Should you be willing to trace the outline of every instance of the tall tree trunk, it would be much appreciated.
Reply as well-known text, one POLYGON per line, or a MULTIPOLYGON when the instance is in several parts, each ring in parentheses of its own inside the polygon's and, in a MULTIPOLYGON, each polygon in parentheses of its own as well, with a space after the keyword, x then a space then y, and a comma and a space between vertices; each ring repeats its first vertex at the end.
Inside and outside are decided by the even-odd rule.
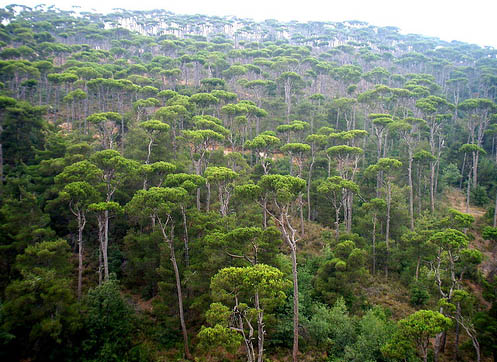
MULTIPOLYGON (((180 321, 184 342, 185 358, 191 360, 192 358, 189 349, 188 340, 188 336, 184 317, 184 313, 181 283, 180 275, 175 256, 174 241, 173 237, 168 237, 166 233, 165 226, 159 218, 159 222, 161 226, 161 229, 164 240, 168 244, 170 251, 170 259, 174 270, 175 276, 177 293, 178 301, 178 305, 180 321)), ((174 232, 172 230, 171 234, 174 232)))
POLYGON ((294 314, 293 319, 293 334, 294 332, 293 341, 293 345, 292 358, 294 362, 298 361, 297 360, 298 351, 299 323, 299 304, 298 279, 297 268, 296 249, 296 245, 291 246, 292 269, 293 279, 293 291, 294 295, 293 306, 293 310, 294 314))
POLYGON ((150 138, 149 141, 147 149, 147 157, 145 163, 145 164, 149 164, 150 160, 151 152, 152 145, 154 140, 152 139, 154 138, 150 138))
MULTIPOLYGON (((456 319, 456 323, 455 342, 455 353, 456 361, 459 361, 460 359, 459 343, 460 331, 460 325, 456 319)), ((460 314, 461 313, 461 309, 460 304, 458 301, 456 308, 456 314, 460 314)))
POLYGON ((375 275, 376 269, 376 231, 377 217, 376 213, 374 213, 373 220, 373 224, 372 243, 372 247, 373 261, 372 274, 375 275))
POLYGON ((409 198, 409 205, 410 221, 410 225, 411 231, 414 230, 414 207, 413 190, 412 169, 413 158, 412 154, 412 150, 409 150, 408 171, 408 176, 409 198))
POLYGON ((99 247, 99 258, 98 256, 99 262, 98 274, 99 278, 99 285, 101 285, 103 281, 103 252, 102 252, 105 236, 104 237, 105 231, 104 233, 105 225, 104 218, 101 214, 97 216, 98 225, 99 247))
POLYGON ((433 161, 431 161, 430 164, 430 200, 431 212, 434 213, 435 209, 435 204, 434 197, 435 199, 434 191, 435 193, 434 187, 435 189, 435 173, 436 163, 433 161))
POLYGON ((391 183, 387 181, 387 211, 386 230, 385 234, 386 248, 386 254, 385 271, 385 275, 388 279, 388 268, 389 246, 389 242, 390 226, 390 222, 391 200, 391 183))
POLYGON ((187 219, 186 215, 185 208, 184 206, 181 206, 181 210, 183 219, 184 235, 184 241, 185 263, 186 267, 189 267, 189 243, 188 232, 187 219))
POLYGON ((440 161, 439 156, 436 161, 436 168, 434 182, 434 195, 435 199, 438 191, 439 174, 440 170, 440 161))
MULTIPOLYGON (((462 174, 460 175, 464 175, 464 171, 466 162, 467 153, 464 153, 462 165, 460 173, 462 174)), ((462 189, 463 179, 463 177, 461 177, 459 185, 459 188, 462 189)))
POLYGON ((98 271, 99 285, 102 285, 103 281, 103 275, 102 271, 103 271, 102 251, 101 244, 99 246, 99 256, 98 254, 99 264, 98 271))
POLYGON ((285 94, 285 100, 287 107, 286 112, 286 116, 287 124, 291 123, 289 122, 292 104, 291 103, 291 85, 288 83, 286 83, 284 88, 285 94))
POLYGON ((419 275, 420 266, 421 262, 421 257, 419 254, 418 256, 416 265, 415 280, 418 281, 419 275))
POLYGON ((471 169, 470 172, 468 176, 467 184, 466 201, 466 213, 469 213, 470 196, 471 178, 471 169))
POLYGON ((206 184, 207 188, 207 192, 206 207, 206 211, 209 212, 210 210, 210 206, 211 190, 210 183, 207 182, 206 184))
POLYGON ((349 234, 351 232, 352 220, 352 212, 353 200, 353 196, 352 192, 348 192, 347 201, 347 218, 346 229, 349 234))
POLYGON ((305 232, 304 225, 304 220, 303 203, 303 196, 301 192, 298 197, 298 201, 300 206, 300 214, 301 232, 301 237, 303 237, 305 232))
POLYGON ((104 230, 104 241, 102 247, 103 263, 105 280, 109 279, 108 255, 108 243, 109 237, 108 239, 109 233, 109 211, 105 210, 104 214, 105 219, 104 230))
POLYGON ((196 203, 197 209, 199 212, 201 207, 200 198, 200 192, 201 192, 200 188, 197 188, 196 193, 196 203))
POLYGON ((340 207, 339 209, 338 205, 335 205, 335 220, 336 240, 338 243, 339 237, 339 223, 340 217, 339 218, 340 211, 340 207))
POLYGON ((249 336, 246 335, 245 332, 243 320, 244 316, 243 317, 243 312, 240 311, 237 297, 235 295, 235 305, 234 309, 236 314, 236 318, 238 323, 237 329, 242 335, 245 344, 247 356, 247 362, 254 362, 255 360, 254 350, 252 340, 252 335, 253 333, 251 329, 249 332, 249 336))
MULTIPOLYGON (((421 183, 421 179, 422 181, 421 174, 421 169, 418 165, 417 173, 418 183, 418 205, 418 212, 421 213, 422 209, 422 202, 421 183)), ((426 183, 424 182, 423 182, 424 184, 426 183)))
POLYGON ((479 156, 479 152, 477 151, 478 152, 473 152, 473 188, 476 188, 478 184, 478 168, 479 156))
POLYGON ((425 344, 422 349, 423 358, 423 362, 427 362, 428 360, 428 346, 429 345, 425 344))
POLYGON ((78 300, 82 299, 81 298, 82 292, 82 285, 83 265, 83 231, 85 227, 86 223, 86 219, 84 215, 80 210, 78 213, 78 281, 77 292, 78 300))
POLYGON ((433 358, 434 362, 438 362, 439 358, 439 354, 441 345, 442 334, 444 333, 440 333, 435 336, 434 350, 434 354, 433 358))
MULTIPOLYGON (((264 199, 263 202, 263 226, 265 230, 267 227, 267 215, 268 217, 267 208, 267 200, 264 199)), ((497 201, 497 198, 496 199, 497 201)))
POLYGON ((260 308, 259 295, 257 292, 255 295, 255 299, 254 303, 256 308, 258 312, 257 318, 258 334, 258 352, 257 361, 259 362, 263 362, 264 344, 264 336, 265 334, 263 318, 263 310, 260 308))
POLYGON ((312 176, 313 167, 315 160, 314 156, 313 156, 310 164, 309 169, 307 184, 307 197, 308 221, 311 221, 311 199, 310 195, 312 176))

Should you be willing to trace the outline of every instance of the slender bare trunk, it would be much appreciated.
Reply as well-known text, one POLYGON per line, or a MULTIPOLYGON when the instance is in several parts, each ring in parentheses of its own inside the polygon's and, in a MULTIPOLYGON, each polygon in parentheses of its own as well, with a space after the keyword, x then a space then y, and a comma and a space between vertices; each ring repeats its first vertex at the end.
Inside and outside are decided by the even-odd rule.
POLYGON ((434 183, 434 193, 435 199, 438 191, 439 174, 440 170, 440 159, 438 158, 436 162, 436 169, 434 183))
POLYGON ((210 210, 210 206, 211 190, 210 183, 208 183, 206 184, 207 188, 207 194, 206 207, 206 211, 209 212, 210 210))
POLYGON ((304 225, 304 220, 303 203, 303 195, 299 193, 298 200, 300 207, 300 214, 301 232, 301 237, 303 237, 305 232, 304 225))
POLYGON ((178 300, 178 305, 180 321, 184 342, 184 347, 186 359, 191 360, 191 355, 189 351, 188 336, 184 316, 184 311, 182 297, 181 281, 179 271, 176 260, 175 256, 175 252, 174 243, 173 237, 168 237, 166 233, 165 225, 159 220, 161 227, 162 234, 164 239, 167 243, 169 247, 170 251, 170 258, 174 271, 175 275, 176 285, 178 300))
POLYGON ((340 209, 336 204, 335 206, 335 222, 336 238, 337 242, 339 239, 339 219, 340 209))
POLYGON ((421 260, 421 257, 422 256, 418 255, 416 267, 415 278, 416 281, 418 281, 419 276, 419 272, 421 260))
POLYGON ((299 324, 299 316, 298 279, 297 268, 296 249, 296 245, 291 246, 292 267, 293 281, 293 294, 294 292, 293 309, 294 313, 293 320, 293 330, 294 334, 293 339, 293 346, 292 357, 294 362, 298 361, 297 360, 298 350, 299 324))
POLYGON ((428 347, 427 343, 423 342, 424 344, 422 348, 423 360, 425 362, 429 361, 428 360, 428 347))
POLYGON ((184 235, 184 239, 185 259, 185 264, 187 268, 189 265, 189 243, 188 232, 187 219, 185 210, 184 206, 181 206, 181 210, 183 219, 184 235))
MULTIPOLYGON (((456 361, 459 361, 460 359, 459 343, 460 331, 460 325, 458 321, 456 319, 455 343, 455 353, 456 361)), ((460 314, 461 313, 461 309, 460 304, 458 301, 456 308, 456 314, 460 314)))
POLYGON ((376 269, 376 231, 377 217, 376 213, 374 213, 373 220, 373 224, 372 243, 372 247, 373 263, 372 274, 375 275, 376 269))
POLYGON ((418 175, 418 212, 421 213, 422 209, 422 201, 421 184, 421 169, 419 165, 418 167, 417 173, 418 175))
POLYGON ((473 152, 473 188, 476 188, 478 184, 478 168, 479 156, 479 152, 477 151, 478 152, 473 152))
POLYGON ((408 172, 409 202, 410 224, 411 231, 412 230, 414 230, 414 207, 413 190, 412 169, 412 161, 413 163, 412 151, 409 152, 408 172))
POLYGON ((98 225, 99 247, 99 258, 98 256, 99 262, 98 272, 99 280, 99 285, 101 285, 103 280, 103 252, 102 252, 104 241, 104 228, 105 230, 104 224, 105 226, 104 220, 102 215, 98 215, 100 216, 97 216, 98 225))
POLYGON ((185 321, 184 316, 182 297, 181 283, 180 279, 179 272, 175 256, 173 241, 172 240, 168 242, 170 247, 171 255, 171 261, 173 265, 175 275, 177 292, 180 317, 180 321, 183 335, 185 352, 186 359, 191 359, 191 355, 190 355, 188 343, 188 338, 185 321))
POLYGON ((151 154, 151 150, 153 142, 153 139, 150 139, 148 144, 147 151, 147 157, 145 163, 145 164, 149 164, 151 154))
POLYGON ((292 104, 291 103, 291 85, 288 83, 286 83, 284 88, 285 94, 285 101, 287 106, 286 113, 286 118, 288 124, 289 122, 292 104))
POLYGON ((435 189, 434 191, 435 185, 435 171, 436 165, 434 161, 433 160, 430 164, 430 200, 431 212, 434 213, 435 209, 435 203, 434 199, 435 195, 434 196, 435 189))
POLYGON ((199 212, 201 207, 200 200, 200 188, 197 188, 196 193, 196 201, 197 209, 199 212))
POLYGON ((471 170, 470 173, 468 177, 467 184, 466 201, 466 213, 469 213, 470 194, 471 180, 471 170))
POLYGON ((346 229, 349 234, 351 232, 352 220, 352 212, 353 200, 353 196, 352 192, 349 192, 347 198, 347 206, 346 204, 347 210, 347 218, 346 229))
POLYGON ((441 345, 442 335, 444 333, 440 333, 435 336, 434 350, 434 354, 433 358, 434 362, 438 362, 439 358, 439 354, 441 345))
POLYGON ((82 285, 83 265, 83 231, 85 227, 86 223, 86 218, 84 214, 80 211, 78 214, 78 283, 77 292, 78 300, 82 299, 81 298, 82 292, 82 285))
POLYGON ((390 224, 391 199, 391 183, 387 181, 387 211, 386 230, 385 235, 386 247, 386 251, 385 272, 385 276, 388 277, 388 266, 389 246, 390 224))
POLYGON ((258 352, 257 361, 259 362, 263 362, 264 344, 264 336, 265 334, 263 318, 263 310, 260 308, 259 295, 257 292, 255 295, 255 306, 258 312, 257 318, 258 332, 258 352))
MULTIPOLYGON (((462 165, 461 170, 461 175, 464 175, 465 166, 466 162, 467 153, 464 153, 462 165)), ((461 177, 459 185, 459 188, 462 189, 463 177, 461 177)))
POLYGON ((251 329, 251 325, 249 323, 249 335, 247 336, 245 332, 243 320, 244 318, 243 312, 239 308, 238 298, 235 295, 235 305, 234 310, 236 314, 236 318, 238 323, 236 330, 240 332, 243 338, 245 344, 247 356, 247 361, 250 362, 256 361, 255 360, 254 350, 252 340, 253 333, 253 329, 251 329))
POLYGON ((104 273, 105 281, 109 279, 108 255, 108 247, 109 225, 109 211, 105 210, 104 214, 105 219, 104 230, 104 241, 102 247, 103 263, 104 269, 104 273))
POLYGON ((308 221, 311 221, 311 199, 310 195, 312 176, 313 166, 315 161, 313 156, 310 164, 308 176, 307 187, 307 197, 308 221))
POLYGON ((267 215, 268 217, 267 210, 267 200, 263 200, 263 224, 264 228, 267 228, 267 215))
POLYGON ((102 253, 101 244, 99 247, 99 265, 98 269, 99 285, 102 285, 103 279, 102 268, 103 270, 102 263, 103 265, 102 257, 102 253))

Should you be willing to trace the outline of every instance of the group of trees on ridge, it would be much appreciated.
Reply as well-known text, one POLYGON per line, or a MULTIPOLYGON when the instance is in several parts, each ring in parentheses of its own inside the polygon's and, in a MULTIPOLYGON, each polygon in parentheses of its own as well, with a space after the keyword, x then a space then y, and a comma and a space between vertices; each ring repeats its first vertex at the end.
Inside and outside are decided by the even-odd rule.
POLYGON ((166 11, 133 12, 119 9, 109 14, 63 11, 53 7, 9 5, 0 10, 0 206, 0 356, 9 360, 151 361, 156 360, 260 360, 271 359, 354 361, 479 360, 497 356, 497 270, 494 254, 497 230, 497 50, 398 32, 394 27, 376 27, 362 22, 258 23, 246 19, 175 15, 166 11))

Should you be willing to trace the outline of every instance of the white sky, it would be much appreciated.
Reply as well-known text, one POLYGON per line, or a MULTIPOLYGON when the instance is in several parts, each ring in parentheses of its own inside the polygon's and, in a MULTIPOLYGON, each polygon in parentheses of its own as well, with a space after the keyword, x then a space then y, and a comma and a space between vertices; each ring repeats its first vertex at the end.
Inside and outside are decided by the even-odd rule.
POLYGON ((327 21, 360 20, 379 26, 398 26, 403 33, 414 33, 437 37, 448 41, 457 40, 497 48, 497 0, 320 0, 162 0, 37 0, 0 0, 0 7, 13 3, 33 6, 40 4, 54 4, 59 8, 68 10, 73 5, 79 5, 85 9, 94 9, 100 12, 107 12, 114 8, 123 8, 131 10, 145 10, 161 8, 180 14, 199 14, 225 16, 232 15, 243 18, 251 18, 258 21, 271 18, 283 21, 297 20, 302 21, 314 20, 327 21))

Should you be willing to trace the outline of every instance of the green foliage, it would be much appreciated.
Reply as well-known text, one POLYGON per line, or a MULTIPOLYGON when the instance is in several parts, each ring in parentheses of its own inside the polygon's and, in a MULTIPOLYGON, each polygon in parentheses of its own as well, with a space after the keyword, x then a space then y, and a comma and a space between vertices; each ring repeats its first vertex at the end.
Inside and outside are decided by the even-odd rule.
POLYGON ((261 189, 268 197, 273 198, 280 203, 287 204, 294 200, 297 196, 299 192, 303 191, 306 184, 305 180, 295 177, 291 176, 277 175, 263 175, 258 185, 261 189))
POLYGON ((357 292, 368 273, 366 269, 367 253, 363 250, 356 248, 355 243, 350 240, 346 240, 337 244, 329 258, 324 261, 320 266, 317 272, 314 282, 315 290, 327 304, 331 304, 341 297, 351 305, 355 305, 361 301, 360 293, 357 292))
POLYGON ((440 313, 429 310, 420 310, 399 321, 397 330, 391 341, 386 344, 382 350, 383 355, 392 358, 408 358, 413 348, 419 348, 424 359, 427 356, 431 338, 440 333, 448 329, 452 324, 451 319, 445 316, 440 313))
MULTIPOLYGON (((229 353, 234 354, 238 349, 241 344, 243 339, 241 335, 235 331, 219 324, 215 324, 214 327, 205 327, 203 326, 198 334, 199 344, 198 348, 205 353, 220 347, 224 348, 229 353)), ((223 354, 216 350, 215 355, 218 359, 222 358, 223 354)))
POLYGON ((451 186, 455 186, 459 184, 459 182, 462 177, 462 176, 458 168, 455 164, 451 163, 445 168, 443 175, 442 176, 443 183, 444 182, 451 186))
MULTIPOLYGON (((300 352, 308 359, 342 361, 416 360, 417 348, 426 359, 430 340, 443 324, 438 315, 413 314, 395 326, 380 306, 368 309, 374 302, 391 307, 396 319, 407 304, 425 309, 441 296, 447 314, 475 327, 483 354, 495 353, 495 285, 478 271, 484 255, 479 238, 496 241, 494 229, 483 225, 491 220, 497 170, 495 163, 497 93, 495 49, 457 42, 448 42, 362 22, 310 23, 267 21, 174 14, 163 10, 74 13, 45 6, 9 5, 0 10, 0 201, 0 359, 5 360, 182 360, 175 276, 183 291, 184 315, 195 356, 200 360, 236 360, 247 345, 259 343, 257 325, 264 322, 266 357, 287 360, 291 345, 293 300, 286 278, 291 276, 293 261, 298 272, 300 352), (484 220, 460 212, 458 189, 475 167, 479 183, 470 189, 470 201, 489 210, 484 220), (137 318, 114 280, 96 287, 101 263, 106 258, 136 302, 137 318), (90 293, 75 304, 77 240, 84 240, 83 280, 90 293), (373 257, 378 268, 387 266, 388 278, 367 275, 373 257), (409 223, 407 200, 413 200, 413 223, 409 223), (488 304, 477 304, 480 286, 488 304), (471 279, 472 293, 458 289, 471 279), (454 187, 445 200, 446 186, 454 187), (290 260, 288 246, 297 258, 290 260), (219 205, 220 213, 208 211, 219 205)), ((448 331, 445 359, 452 357, 453 330, 448 331)), ((481 270, 490 271, 491 258, 481 270)))
POLYGON ((357 193, 359 190, 358 185, 352 181, 346 180, 339 176, 333 176, 324 181, 318 188, 318 192, 327 194, 331 194, 333 198, 338 198, 338 196, 342 194, 343 191, 349 191, 357 193))
POLYGON ((451 227, 461 230, 466 229, 470 227, 472 223, 474 223, 475 219, 472 215, 466 214, 458 211, 454 209, 449 209, 449 215, 448 226, 451 227))
POLYGON ((368 173, 387 172, 385 173, 392 172, 392 169, 393 170, 402 166, 401 162, 395 159, 386 158, 382 158, 374 165, 369 166, 366 172, 368 173))
POLYGON ((490 198, 488 197, 487 190, 486 188, 480 185, 477 186, 473 188, 472 188, 470 192, 471 194, 470 198, 472 203, 478 206, 486 206, 490 202, 490 198))
POLYGON ((55 360, 62 357, 63 353, 69 353, 64 347, 64 343, 69 343, 69 348, 76 341, 70 341, 78 325, 78 315, 73 292, 69 286, 70 280, 66 277, 71 268, 69 257, 69 245, 63 240, 41 242, 26 248, 23 254, 17 255, 16 266, 22 277, 10 283, 5 292, 5 302, 2 311, 10 317, 3 323, 3 329, 8 333, 16 337, 5 346, 10 359, 27 358, 40 358, 40 354, 48 360, 55 360))
POLYGON ((0 118, 2 126, 1 137, 3 152, 3 163, 13 167, 22 163, 27 164, 33 164, 36 159, 35 154, 35 149, 42 149, 45 141, 46 133, 48 126, 45 120, 42 118, 46 111, 46 108, 41 106, 32 106, 26 102, 18 102, 14 105, 10 105, 10 101, 9 97, 3 97, 0 104, 0 118))
POLYGON ((282 291, 289 286, 288 281, 283 278, 283 274, 276 268, 263 264, 257 264, 253 266, 239 268, 235 267, 225 268, 221 269, 211 280, 211 288, 214 299, 234 303, 233 297, 249 294, 258 293, 263 305, 275 306, 287 297, 282 291))
POLYGON ((443 249, 453 251, 457 251, 468 246, 468 238, 461 232, 457 230, 453 229, 446 229, 445 231, 441 231, 434 234, 430 239, 430 241, 443 249))
POLYGON ((483 231, 482 235, 485 240, 491 240, 497 242, 497 228, 495 227, 485 227, 483 231))
POLYGON ((147 218, 153 216, 155 217, 166 218, 171 214, 176 207, 178 203, 182 202, 187 196, 187 191, 181 187, 167 188, 152 187, 148 190, 140 190, 135 194, 130 202, 125 207, 127 213, 147 218))
POLYGON ((157 241, 160 240, 160 236, 155 233, 147 234, 131 231, 125 235, 124 242, 123 253, 126 263, 123 272, 123 284, 127 287, 135 291, 139 291, 144 298, 150 298, 158 294, 158 284, 159 276, 156 269, 160 266, 160 249, 157 241))
POLYGON ((356 330, 354 320, 349 314, 343 298, 338 298, 331 309, 324 306, 317 306, 314 315, 310 321, 310 336, 319 344, 324 343, 328 350, 329 356, 334 359, 343 358, 347 346, 353 345, 356 339, 356 330))
POLYGON ((282 152, 286 152, 296 154, 301 153, 305 153, 309 152, 311 148, 309 145, 300 143, 287 143, 282 147, 280 148, 282 152))
POLYGON ((424 306, 427 301, 429 300, 430 296, 428 289, 425 285, 425 284, 419 281, 415 281, 411 284, 410 289, 410 303, 414 306, 424 306))
POLYGON ((1 242, 0 246, 1 274, 1 288, 3 292, 9 281, 15 279, 15 271, 14 266, 17 255, 22 254, 27 246, 33 245, 37 242, 54 240, 56 235, 54 231, 50 228, 50 217, 41 210, 35 195, 27 192, 22 189, 18 197, 14 198, 3 198, 0 210, 0 228, 1 242))
POLYGON ((124 360, 129 352, 133 344, 133 313, 130 307, 120 294, 119 286, 116 280, 111 279, 100 286, 90 290, 84 304, 86 337, 82 342, 82 348, 85 355, 84 360, 93 361, 113 361, 124 360))
POLYGON ((205 176, 208 182, 214 183, 229 182, 236 178, 238 174, 230 169, 225 167, 208 167, 204 172, 204 176, 205 176))
POLYGON ((358 321, 356 342, 353 344, 349 344, 345 349, 344 360, 358 360, 371 362, 384 360, 380 349, 385 345, 394 333, 395 329, 395 325, 391 322, 385 312, 381 309, 377 307, 367 311, 365 315, 358 321))

